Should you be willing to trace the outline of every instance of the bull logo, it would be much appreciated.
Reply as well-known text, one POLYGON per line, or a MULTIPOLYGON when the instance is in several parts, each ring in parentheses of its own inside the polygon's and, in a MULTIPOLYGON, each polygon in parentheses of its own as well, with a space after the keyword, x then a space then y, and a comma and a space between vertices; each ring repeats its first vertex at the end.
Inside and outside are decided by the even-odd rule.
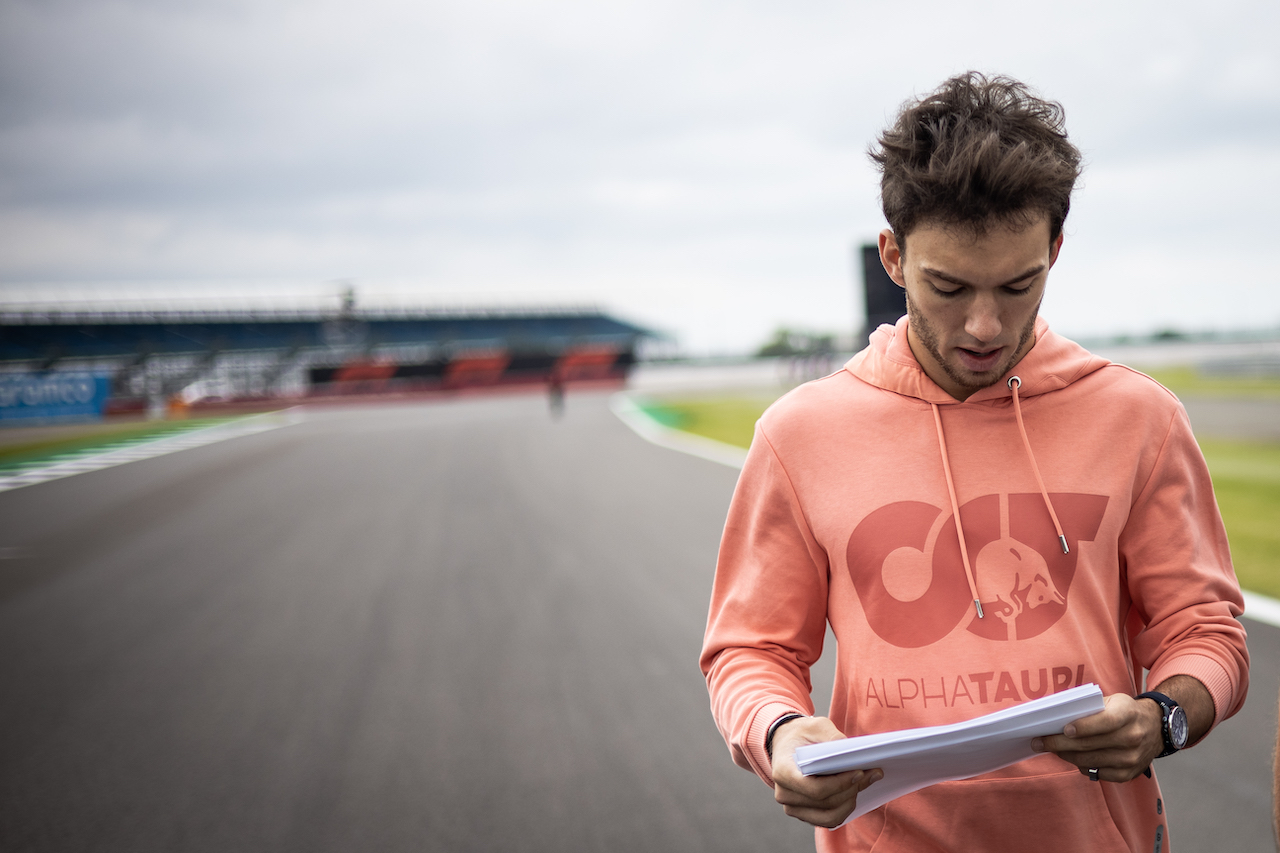
POLYGON ((1017 639, 1017 618, 1027 609, 1051 603, 1065 605, 1065 597, 1056 589, 1044 557, 1028 546, 1006 536, 983 547, 974 564, 979 600, 985 602, 994 602, 996 606, 983 609, 986 613, 1000 619, 1006 626, 1009 640, 1017 639))
POLYGON ((902 648, 919 648, 940 641, 969 615, 968 631, 992 640, 1005 641, 1027 639, 1043 633, 1065 614, 1078 556, 1078 543, 1095 538, 1108 502, 1108 496, 1064 493, 1050 495, 1068 540, 1070 554, 1062 554, 1041 494, 987 495, 970 501, 959 508, 970 558, 986 619, 977 619, 961 558, 954 517, 931 505, 912 501, 897 502, 873 511, 858 524, 850 538, 846 553, 848 569, 871 628, 885 641, 902 648))

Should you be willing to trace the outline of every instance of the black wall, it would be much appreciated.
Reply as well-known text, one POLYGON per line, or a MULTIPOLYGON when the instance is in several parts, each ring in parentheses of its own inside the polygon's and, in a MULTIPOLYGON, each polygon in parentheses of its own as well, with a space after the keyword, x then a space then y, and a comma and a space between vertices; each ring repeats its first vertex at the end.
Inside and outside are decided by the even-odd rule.
POLYGON ((860 248, 864 288, 864 305, 867 319, 860 343, 865 343, 873 331, 883 323, 893 324, 906 313, 905 291, 890 279, 881 262, 877 245, 868 243, 860 248))

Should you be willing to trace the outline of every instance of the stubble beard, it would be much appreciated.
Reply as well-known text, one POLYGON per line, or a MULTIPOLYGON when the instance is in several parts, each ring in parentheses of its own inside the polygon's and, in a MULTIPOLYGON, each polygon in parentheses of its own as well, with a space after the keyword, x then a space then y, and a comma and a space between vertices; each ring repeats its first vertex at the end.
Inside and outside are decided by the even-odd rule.
POLYGON ((917 308, 908 293, 906 299, 909 323, 922 347, 927 351, 944 372, 956 385, 972 394, 994 384, 1019 361, 1024 352, 1024 346, 1033 336, 1035 323, 1038 316, 1038 305, 1020 334, 1016 348, 1004 361, 988 371, 977 373, 968 371, 962 372, 942 357, 936 331, 917 308))

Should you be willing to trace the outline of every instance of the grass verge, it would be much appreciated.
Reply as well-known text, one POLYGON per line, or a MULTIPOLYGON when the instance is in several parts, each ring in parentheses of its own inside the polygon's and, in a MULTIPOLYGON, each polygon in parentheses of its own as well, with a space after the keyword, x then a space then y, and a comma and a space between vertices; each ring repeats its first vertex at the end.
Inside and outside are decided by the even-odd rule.
MULTIPOLYGON (((1200 441, 1213 481, 1215 492, 1230 541, 1234 566, 1241 585, 1249 590, 1280 599, 1280 443, 1210 440, 1200 441)), ((699 398, 666 398, 643 401, 640 407, 664 425, 746 448, 750 443, 756 421, 774 398, 766 395, 699 398)), ((1214 386, 1222 393, 1229 386, 1239 390, 1244 379, 1214 386)), ((1280 381, 1271 380, 1280 390, 1280 381)))
POLYGON ((78 455, 102 451, 127 444, 215 425, 237 419, 242 416, 233 417, 201 418, 185 420, 135 422, 119 424, 97 424, 86 426, 84 431, 0 447, 0 470, 13 470, 78 455))
POLYGON ((1215 492, 1227 531, 1238 578, 1245 588, 1280 599, 1280 444, 1257 442, 1202 440, 1201 445, 1211 472, 1215 492))
POLYGON ((744 448, 748 447, 752 439, 756 420, 778 395, 763 394, 733 395, 685 398, 637 399, 636 404, 651 417, 666 426, 744 448))
POLYGON ((1280 398, 1280 376, 1237 376, 1208 374, 1191 367, 1170 367, 1143 371, 1179 396, 1244 397, 1273 399, 1280 398))

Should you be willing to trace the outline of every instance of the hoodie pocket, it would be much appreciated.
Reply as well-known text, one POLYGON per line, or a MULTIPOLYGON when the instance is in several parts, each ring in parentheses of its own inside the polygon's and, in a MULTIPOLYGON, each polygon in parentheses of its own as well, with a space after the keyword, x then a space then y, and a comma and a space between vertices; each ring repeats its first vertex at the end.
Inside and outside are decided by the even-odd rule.
POLYGON ((1073 769, 1048 775, 993 778, 987 777, 937 784, 884 805, 884 824, 870 850, 876 853, 964 850, 968 853, 1051 850, 1128 853, 1129 849, 1111 816, 1100 786, 1107 783, 1093 783, 1073 769))

